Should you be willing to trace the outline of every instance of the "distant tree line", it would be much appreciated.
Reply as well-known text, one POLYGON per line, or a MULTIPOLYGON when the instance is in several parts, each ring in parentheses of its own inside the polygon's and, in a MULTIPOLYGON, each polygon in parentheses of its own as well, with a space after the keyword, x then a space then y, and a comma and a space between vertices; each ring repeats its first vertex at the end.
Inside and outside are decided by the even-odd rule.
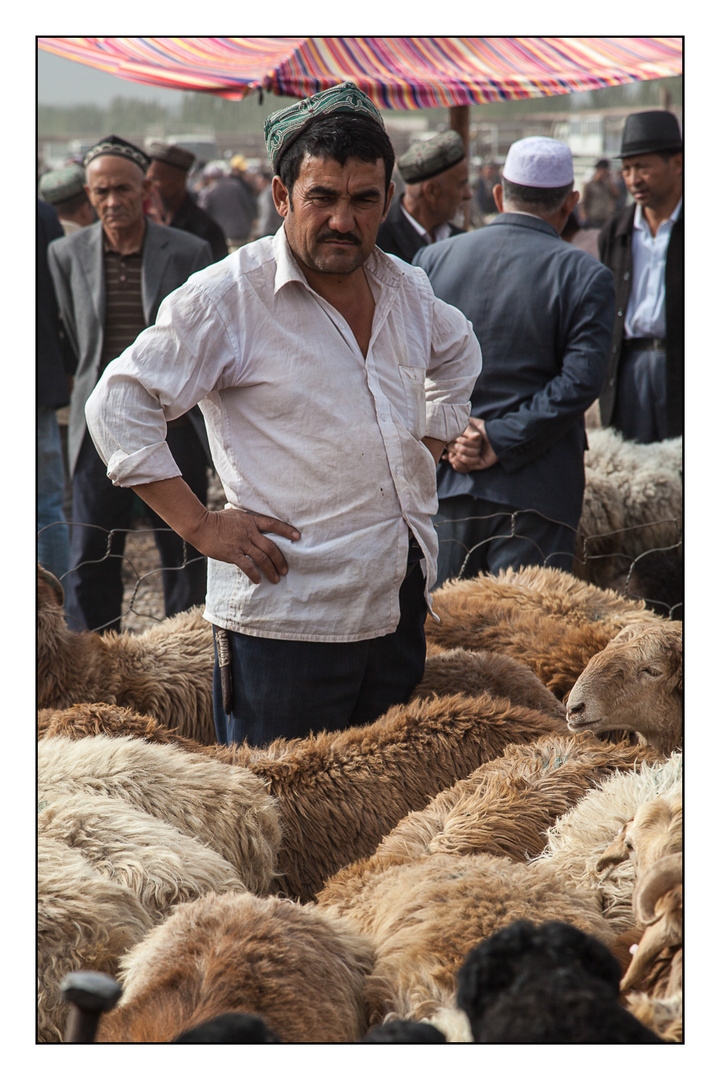
MULTIPOLYGON (((231 100, 209 93, 178 91, 177 109, 128 97, 116 97, 105 108, 91 104, 68 106, 40 105, 38 109, 38 136, 42 138, 68 135, 88 131, 140 131, 150 127, 172 134, 203 127, 222 133, 237 133, 261 130, 264 117, 296 99, 265 94, 261 100, 256 91, 243 100, 231 100)), ((674 107, 682 104, 682 77, 655 80, 573 94, 471 106, 471 119, 488 119, 543 112, 566 112, 581 108, 590 110, 625 106, 630 110, 665 107, 668 95, 674 107)), ((447 109, 427 110, 429 125, 432 129, 447 120, 447 109)))

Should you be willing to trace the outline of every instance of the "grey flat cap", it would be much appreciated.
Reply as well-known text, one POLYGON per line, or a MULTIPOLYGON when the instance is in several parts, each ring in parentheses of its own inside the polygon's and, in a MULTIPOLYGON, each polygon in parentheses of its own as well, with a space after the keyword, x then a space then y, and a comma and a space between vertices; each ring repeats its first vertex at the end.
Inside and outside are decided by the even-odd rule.
POLYGON ((416 183, 436 176, 457 164, 466 157, 464 144, 460 135, 454 129, 434 135, 426 140, 415 143, 397 159, 397 166, 405 183, 416 183))
POLYGON ((177 167, 187 172, 195 160, 195 155, 182 147, 157 140, 153 140, 146 147, 146 151, 151 160, 156 160, 177 167))

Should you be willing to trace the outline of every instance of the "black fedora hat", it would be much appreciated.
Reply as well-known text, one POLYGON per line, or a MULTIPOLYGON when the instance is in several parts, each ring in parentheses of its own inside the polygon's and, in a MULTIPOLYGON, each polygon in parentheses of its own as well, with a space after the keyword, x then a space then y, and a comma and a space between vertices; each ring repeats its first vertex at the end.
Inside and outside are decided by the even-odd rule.
POLYGON ((664 110, 654 110, 629 115, 626 119, 623 131, 619 156, 621 158, 649 153, 668 152, 678 152, 682 150, 682 138, 678 122, 674 114, 664 110))

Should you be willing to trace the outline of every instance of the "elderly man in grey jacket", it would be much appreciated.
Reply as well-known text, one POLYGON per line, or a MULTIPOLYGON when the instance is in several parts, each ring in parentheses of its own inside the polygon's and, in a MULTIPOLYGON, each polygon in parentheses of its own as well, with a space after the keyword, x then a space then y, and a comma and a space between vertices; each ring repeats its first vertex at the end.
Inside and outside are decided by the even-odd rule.
MULTIPOLYGON (((112 134, 91 149, 85 157, 87 195, 101 220, 80 231, 52 242, 47 255, 65 331, 77 358, 71 399, 68 444, 73 490, 70 572, 65 582, 67 616, 73 629, 119 629, 123 594, 120 557, 124 548, 124 532, 131 524, 133 493, 113 486, 87 432, 84 409, 87 400, 105 367, 154 322, 161 301, 196 271, 209 266, 213 259, 208 243, 183 231, 154 223, 144 216, 144 204, 152 186, 146 175, 150 160, 140 149, 112 134)), ((204 600, 206 569, 201 553, 183 547, 183 541, 155 515, 156 541, 161 555, 166 615, 174 614, 204 600)), ((206 500, 209 451, 202 417, 197 413, 179 418, 167 435, 185 477, 201 501, 206 500)))
POLYGON ((570 148, 556 140, 533 136, 514 143, 507 154, 502 181, 493 191, 500 214, 485 228, 423 248, 413 261, 425 269, 437 296, 459 308, 472 323, 482 348, 483 368, 472 393, 470 426, 448 448, 438 472, 439 509, 436 519, 440 549, 437 585, 452 577, 539 564, 571 570, 584 489, 585 411, 598 396, 605 376, 613 315, 613 283, 611 274, 597 259, 561 240, 560 234, 577 201, 570 148))

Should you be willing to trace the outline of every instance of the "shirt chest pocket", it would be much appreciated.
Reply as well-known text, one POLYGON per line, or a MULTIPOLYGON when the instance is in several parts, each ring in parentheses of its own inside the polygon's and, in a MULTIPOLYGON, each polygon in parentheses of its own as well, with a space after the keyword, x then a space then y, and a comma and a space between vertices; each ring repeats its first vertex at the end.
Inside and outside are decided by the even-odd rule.
POLYGON ((407 427, 416 438, 420 439, 425 436, 426 424, 425 369, 417 366, 398 365, 404 395, 407 427))

